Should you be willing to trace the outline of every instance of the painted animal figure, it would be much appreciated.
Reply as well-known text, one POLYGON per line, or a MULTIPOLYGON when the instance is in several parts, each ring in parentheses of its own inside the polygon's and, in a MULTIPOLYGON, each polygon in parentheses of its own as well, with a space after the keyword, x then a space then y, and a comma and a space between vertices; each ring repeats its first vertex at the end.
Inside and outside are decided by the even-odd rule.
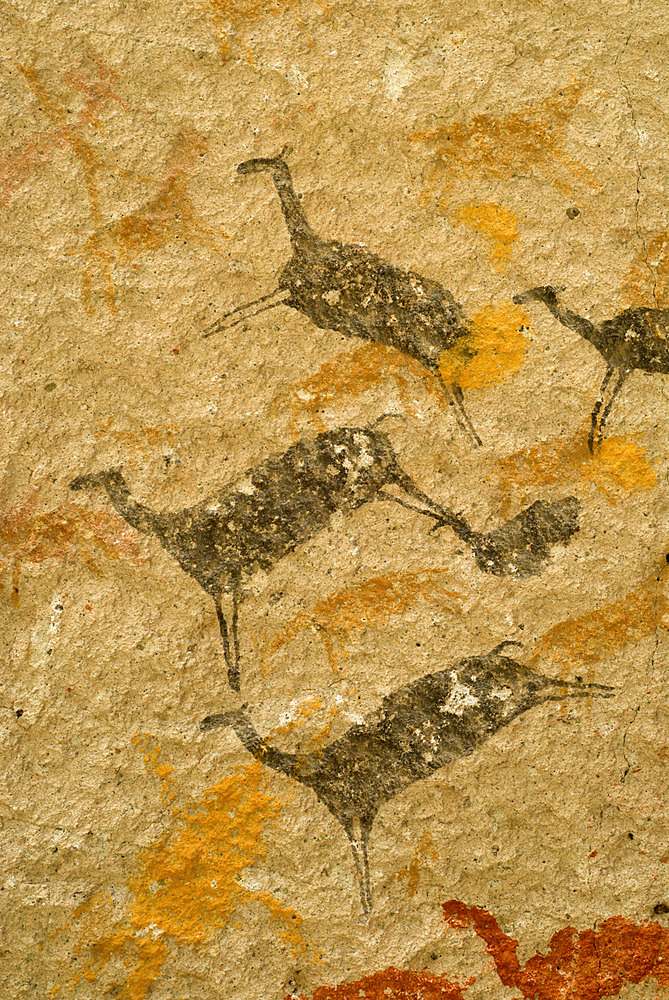
POLYGON ((652 374, 669 374, 669 309, 631 308, 625 310, 613 318, 597 324, 561 306, 558 300, 558 290, 549 285, 532 289, 513 297, 516 304, 523 304, 535 300, 543 303, 560 323, 578 333, 592 344, 604 358, 607 368, 591 416, 591 427, 588 439, 589 450, 593 452, 595 438, 601 444, 603 430, 615 399, 631 372, 637 370, 652 374), (605 405, 608 386, 615 374, 616 378, 605 405))
POLYGON ((215 601, 222 638, 230 687, 239 691, 239 650, 237 623, 243 581, 258 570, 269 571, 278 561, 328 526, 333 513, 353 510, 376 499, 391 500, 428 515, 462 535, 471 534, 467 521, 430 500, 400 467, 388 437, 376 429, 341 428, 298 443, 279 456, 273 456, 247 472, 242 481, 225 487, 195 506, 174 512, 158 512, 134 500, 120 471, 116 469, 83 475, 71 481, 71 489, 99 488, 105 491, 117 512, 137 530, 156 537, 163 546, 215 601), (394 487, 421 507, 385 491, 387 487, 394 487), (224 613, 224 601, 230 606, 224 613))
POLYGON ((523 577, 540 572, 555 543, 566 544, 578 527, 579 502, 571 497, 551 503, 538 501, 488 534, 475 532, 463 516, 439 504, 422 492, 402 469, 388 437, 374 426, 366 428, 339 428, 302 441, 248 471, 241 481, 227 486, 192 507, 176 512, 158 512, 134 500, 119 469, 81 475, 70 482, 71 489, 99 488, 105 491, 117 512, 138 531, 154 536, 215 601, 230 686, 239 691, 238 611, 244 581, 260 570, 268 571, 284 557, 327 527, 334 512, 352 511, 368 501, 380 500, 392 501, 435 520, 435 527, 447 526, 473 551, 480 570, 493 574, 523 577), (400 495, 388 491, 394 487, 400 495))
POLYGON ((205 337, 283 303, 307 315, 318 327, 336 330, 345 335, 390 346, 417 360, 436 377, 453 406, 459 424, 480 445, 480 440, 464 408, 462 391, 457 384, 445 385, 439 366, 439 357, 458 340, 472 332, 460 306, 439 282, 392 265, 362 247, 322 238, 313 231, 305 216, 294 188, 289 168, 282 153, 276 157, 251 159, 237 166, 240 174, 269 172, 274 182, 292 244, 293 255, 281 271, 275 291, 233 310, 211 326, 205 337))
POLYGON ((519 715, 545 702, 598 695, 609 698, 614 690, 603 685, 557 680, 543 676, 502 653, 506 646, 519 644, 504 642, 484 656, 469 657, 444 670, 424 676, 385 697, 378 711, 362 724, 354 725, 339 739, 317 752, 292 753, 278 750, 261 738, 249 721, 244 708, 206 717, 199 726, 204 732, 220 726, 231 726, 246 750, 263 763, 310 788, 344 828, 352 849, 363 910, 367 914, 372 907, 368 854, 368 844, 374 821, 381 807, 413 783, 426 778, 453 761, 472 755, 479 746, 519 715))

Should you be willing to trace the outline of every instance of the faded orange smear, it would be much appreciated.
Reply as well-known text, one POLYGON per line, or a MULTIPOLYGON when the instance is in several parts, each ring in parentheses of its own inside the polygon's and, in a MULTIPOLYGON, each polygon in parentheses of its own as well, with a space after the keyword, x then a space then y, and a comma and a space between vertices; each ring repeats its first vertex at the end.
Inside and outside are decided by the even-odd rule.
POLYGON ((655 633, 658 628, 669 632, 669 601, 665 595, 663 587, 669 577, 669 565, 664 557, 657 568, 637 587, 629 591, 624 597, 577 617, 567 619, 553 626, 539 641, 533 651, 533 662, 543 662, 550 660, 566 668, 576 665, 586 666, 594 664, 630 643, 635 643, 655 633))
POLYGON ((436 380, 418 361, 390 347, 375 343, 368 343, 353 351, 339 355, 301 383, 276 397, 270 405, 270 415, 288 413, 295 440, 300 436, 298 420, 305 413, 319 433, 328 429, 322 415, 327 408, 347 399, 358 400, 364 393, 382 387, 388 379, 394 383, 406 412, 414 416, 419 410, 411 382, 418 380, 441 409, 448 410, 448 402, 442 389, 436 380))
POLYGON ((11 568, 13 601, 18 601, 21 568, 23 564, 39 564, 48 559, 63 560, 76 553, 88 568, 99 574, 101 570, 95 560, 96 553, 100 552, 109 560, 127 559, 139 566, 147 557, 135 534, 118 515, 109 512, 89 510, 71 501, 56 509, 38 514, 38 494, 36 490, 11 507, 0 512, 0 574, 11 568))
MULTIPOLYGON (((111 920, 112 926, 93 938, 83 936, 74 951, 87 957, 78 962, 79 971, 67 983, 53 987, 50 996, 54 997, 64 990, 71 992, 82 979, 102 986, 103 971, 113 963, 106 978, 120 965, 124 970, 122 983, 111 986, 116 995, 127 1000, 145 1000, 160 975, 163 965, 176 945, 201 949, 226 925, 240 904, 261 903, 278 924, 280 937, 298 954, 308 950, 300 931, 302 921, 298 914, 268 893, 249 890, 239 880, 244 871, 266 856, 265 835, 280 813, 280 803, 265 791, 262 765, 255 761, 207 789, 201 801, 191 809, 176 812, 177 823, 141 852, 126 885, 133 898, 119 919, 111 920)), ((153 767, 153 753, 148 756, 153 767)))
POLYGON ((97 54, 90 52, 85 62, 79 69, 70 72, 64 77, 73 89, 83 94, 84 104, 75 115, 70 114, 71 107, 60 104, 52 98, 34 67, 17 64, 39 105, 40 110, 51 123, 48 127, 37 132, 12 151, 0 164, 0 205, 6 204, 27 182, 37 168, 46 165, 51 161, 56 150, 66 148, 71 150, 83 172, 91 216, 94 222, 101 222, 100 201, 96 175, 102 165, 86 135, 87 129, 99 126, 99 116, 109 102, 113 101, 124 108, 128 107, 114 89, 118 77, 97 54))
POLYGON ((512 507, 525 505, 537 487, 559 483, 566 487, 589 483, 604 494, 610 503, 614 504, 630 493, 653 489, 657 484, 657 475, 645 457, 645 450, 634 441, 620 436, 607 437, 593 456, 587 447, 586 436, 580 433, 573 437, 557 437, 503 457, 498 463, 499 474, 500 512, 504 518, 512 507))
POLYGON ((78 252, 88 259, 82 282, 82 296, 86 310, 92 313, 92 268, 102 275, 108 307, 115 312, 115 291, 112 276, 112 268, 134 261, 141 255, 153 252, 178 239, 195 243, 215 252, 221 252, 220 240, 228 237, 225 233, 212 229, 197 217, 194 205, 187 191, 188 180, 208 146, 208 141, 193 128, 185 127, 176 136, 167 160, 165 176, 154 195, 131 213, 97 228, 78 252))
POLYGON ((173 784, 169 777, 173 771, 173 766, 160 762, 161 748, 153 734, 139 734, 133 737, 132 743, 144 751, 144 764, 148 772, 156 776, 161 781, 161 796, 165 805, 171 804, 175 798, 175 793, 173 789, 173 784))
POLYGON ((511 211, 495 203, 470 202, 456 210, 453 214, 455 224, 464 224, 485 237, 489 244, 491 257, 494 267, 498 270, 503 270, 510 258, 514 242, 518 239, 519 233, 517 216, 511 211))
POLYGON ((263 657, 265 661, 291 642, 306 628, 313 629, 323 642, 333 671, 340 671, 340 655, 347 656, 346 645, 352 634, 381 624, 407 611, 421 598, 451 613, 462 614, 454 603, 465 600, 465 596, 446 587, 449 570, 438 568, 405 572, 390 572, 358 583, 345 585, 341 589, 316 603, 308 613, 300 613, 292 617, 267 645, 263 657), (338 654, 334 646, 335 640, 342 652, 338 654))
MULTIPOLYGON (((374 973, 354 982, 341 983, 335 986, 321 986, 312 993, 309 999, 302 993, 298 1000, 464 1000, 464 987, 457 983, 426 971, 409 970, 398 970, 392 966, 384 970, 374 973)), ((285 1000, 295 1000, 295 995, 286 996, 285 1000)))
POLYGON ((470 333, 460 338, 451 349, 440 356, 439 367, 442 378, 446 384, 457 384, 463 389, 476 389, 501 381, 519 369, 526 355, 528 340, 523 331, 530 326, 530 318, 524 309, 509 302, 501 302, 496 304, 484 306, 473 315, 470 322, 470 333))
POLYGON ((669 986, 669 931, 656 922, 638 924, 619 916, 608 917, 597 929, 578 930, 569 926, 555 933, 549 941, 547 954, 536 953, 521 967, 517 955, 518 941, 503 933, 494 917, 484 909, 452 900, 443 904, 446 922, 453 928, 465 928, 471 924, 475 932, 485 943, 503 985, 518 990, 525 1000, 601 1000, 605 997, 618 997, 628 984, 638 984, 653 980, 663 986, 669 986))
POLYGON ((406 881, 408 896, 413 899, 417 891, 423 871, 432 872, 430 862, 437 862, 440 857, 430 833, 426 830, 422 833, 412 859, 407 868, 400 870, 397 875, 398 879, 406 881))
POLYGON ((623 304, 627 306, 645 306, 653 308, 664 308, 669 306, 669 231, 664 231, 654 235, 632 263, 625 277, 623 288, 623 304))
MULTIPOLYGON (((266 16, 276 16, 298 5, 299 0, 230 0, 208 0, 207 8, 213 19, 221 56, 225 61, 230 57, 231 43, 234 39, 239 42, 238 35, 240 30, 266 16)), ((240 47, 244 50, 248 61, 253 64, 253 54, 240 42, 240 47)))
POLYGON ((139 432, 135 433, 129 430, 112 426, 112 420, 110 416, 106 421, 98 420, 100 430, 94 432, 94 437, 98 440, 103 440, 111 438, 121 443, 127 448, 131 448, 144 454, 148 454, 151 449, 157 445, 162 445, 173 448, 177 438, 177 425, 170 425, 163 427, 143 426, 139 432))
POLYGON ((427 194, 436 189, 447 195, 456 177, 471 177, 473 173, 489 177, 504 178, 518 172, 526 175, 531 168, 538 168, 559 190, 570 192, 573 186, 556 175, 555 166, 561 165, 570 176, 584 181, 594 190, 601 190, 601 186, 587 168, 564 153, 561 147, 582 92, 580 83, 573 77, 570 83, 541 101, 516 112, 496 118, 490 115, 476 115, 466 123, 455 122, 416 132, 412 140, 430 149, 431 158, 426 179, 427 194))

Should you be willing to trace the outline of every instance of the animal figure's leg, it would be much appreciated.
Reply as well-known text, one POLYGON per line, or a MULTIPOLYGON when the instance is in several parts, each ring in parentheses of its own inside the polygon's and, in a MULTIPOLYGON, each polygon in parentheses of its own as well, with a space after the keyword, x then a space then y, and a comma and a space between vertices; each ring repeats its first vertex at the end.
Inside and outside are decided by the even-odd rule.
POLYGON ((331 636, 327 629, 321 624, 314 622, 312 627, 320 639, 326 652, 329 664, 334 674, 341 672, 338 662, 331 636))
POLYGON ((275 289, 275 290, 255 300, 237 307, 225 314, 209 327, 203 336, 205 338, 224 329, 231 328, 246 319, 279 305, 291 293, 286 289, 275 289), (277 300, 264 305, 252 312, 249 312, 252 308, 273 299, 277 300), (225 323, 228 318, 239 314, 231 323, 225 323))
POLYGON ((603 412, 599 422, 598 435, 598 441, 600 446, 603 438, 603 429, 612 407, 614 401, 630 373, 630 369, 623 369, 619 371, 619 376, 608 402, 603 412))
POLYGON ((454 385, 448 386, 444 381, 441 374, 438 369, 431 367, 429 368, 436 376, 448 401, 449 405, 453 408, 456 421, 459 427, 465 434, 469 434, 473 439, 477 445, 481 445, 481 441, 472 424, 464 408, 462 397, 462 391, 459 386, 454 385))
POLYGON ((228 598, 226 611, 228 611, 227 618, 223 608, 224 595, 220 595, 215 599, 217 615, 223 644, 229 686, 237 693, 240 689, 239 658, 239 646, 237 630, 239 594, 236 587, 228 598), (230 620, 231 628, 228 627, 228 619, 230 620))
POLYGON ((457 384, 452 384, 450 388, 456 408, 459 409, 468 431, 471 435, 477 446, 481 446, 482 442, 464 406, 464 399, 462 390, 457 384))
POLYGON ((612 366, 607 366, 606 373, 600 387, 600 391, 591 415, 591 427, 588 439, 588 447, 591 454, 593 454, 593 447, 595 432, 597 421, 603 402, 605 391, 612 376, 615 370, 612 366))
POLYGON ((368 909, 367 913, 372 911, 372 896, 370 872, 368 858, 368 843, 371 832, 371 823, 360 821, 360 839, 362 851, 363 873, 363 884, 365 888, 368 909))
POLYGON ((367 848, 361 822, 356 818, 351 823, 344 826, 351 846, 359 888, 362 908, 365 915, 369 914, 371 907, 371 899, 368 888, 368 877, 367 848))

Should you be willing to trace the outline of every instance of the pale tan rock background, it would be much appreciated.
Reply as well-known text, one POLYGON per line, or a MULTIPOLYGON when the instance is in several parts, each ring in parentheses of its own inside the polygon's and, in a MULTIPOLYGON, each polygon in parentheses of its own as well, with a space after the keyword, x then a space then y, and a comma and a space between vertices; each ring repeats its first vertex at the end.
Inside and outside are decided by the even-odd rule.
MULTIPOLYGON (((239 177, 234 168, 247 157, 274 155, 284 146, 307 217, 319 235, 363 244, 391 262, 443 282, 471 316, 509 307, 514 292, 539 284, 563 285, 569 306, 599 321, 630 305, 664 306, 669 296, 667 7, 652 3, 320 3, 217 0, 158 4, 130 3, 12 4, 2 10, 2 82, 3 438, 0 555, 3 580, 1 995, 10 998, 284 998, 388 968, 426 970, 462 984, 466 998, 519 996, 502 983, 479 937, 445 925, 440 903, 452 899, 487 909, 519 945, 522 963, 568 924, 582 931, 613 917, 667 927, 669 729, 667 725, 667 377, 632 374, 611 412, 606 447, 592 460, 584 450, 590 413, 605 367, 599 354, 537 305, 527 307, 527 340, 493 381, 474 371, 465 401, 485 445, 477 451, 458 429, 427 373, 377 355, 364 367, 360 341, 347 340, 283 306, 204 341, 202 331, 222 312, 271 290, 291 249, 269 177, 239 177), (340 425, 361 426, 393 410, 406 416, 385 425, 403 464, 422 488, 487 530, 537 498, 579 497, 582 529, 539 576, 520 581, 484 576, 452 536, 399 507, 373 503, 339 520, 255 584, 241 611, 242 696, 258 729, 285 748, 323 746, 408 681, 513 638, 545 673, 617 685, 615 699, 542 707, 522 716, 468 758, 407 789, 379 812, 369 847, 375 909, 363 920, 347 838, 310 791, 253 762, 230 730, 200 733, 202 716, 240 703, 227 687, 213 603, 158 544, 130 529, 100 496, 73 495, 67 483, 81 473, 121 465, 134 495, 158 510, 187 506, 305 434, 340 425), (394 606, 342 604, 354 585, 389 573, 413 574, 394 606), (271 654, 272 640, 296 614, 314 615, 332 631, 333 654, 310 626, 271 654)), ((668 987, 652 976, 644 985, 621 982, 619 996, 660 997, 668 987)))

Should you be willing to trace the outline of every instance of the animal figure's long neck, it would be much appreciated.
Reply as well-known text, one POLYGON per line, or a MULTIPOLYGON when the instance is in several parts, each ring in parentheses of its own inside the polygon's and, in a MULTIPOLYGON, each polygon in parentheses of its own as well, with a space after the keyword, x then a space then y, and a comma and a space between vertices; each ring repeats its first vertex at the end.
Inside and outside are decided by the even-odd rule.
POLYGON ((543 297, 541 300, 561 324, 573 330, 590 342, 599 350, 601 350, 601 340, 598 327, 588 319, 562 306, 555 295, 543 297))
POLYGON ((277 191, 279 195, 282 211, 292 242, 294 246, 314 239, 315 235, 305 217, 298 197, 294 189, 291 175, 288 167, 284 162, 274 167, 272 171, 272 177, 277 191))
POLYGON ((148 535, 163 535, 163 529, 162 516, 131 498, 130 492, 124 481, 115 480, 102 484, 114 508, 125 521, 133 527, 148 535))
POLYGON ((275 770, 283 773, 292 778, 299 778, 300 769, 298 755, 280 751, 274 748, 265 740, 261 738, 249 720, 243 713, 239 711, 230 722, 237 736, 245 749, 261 762, 275 770))

